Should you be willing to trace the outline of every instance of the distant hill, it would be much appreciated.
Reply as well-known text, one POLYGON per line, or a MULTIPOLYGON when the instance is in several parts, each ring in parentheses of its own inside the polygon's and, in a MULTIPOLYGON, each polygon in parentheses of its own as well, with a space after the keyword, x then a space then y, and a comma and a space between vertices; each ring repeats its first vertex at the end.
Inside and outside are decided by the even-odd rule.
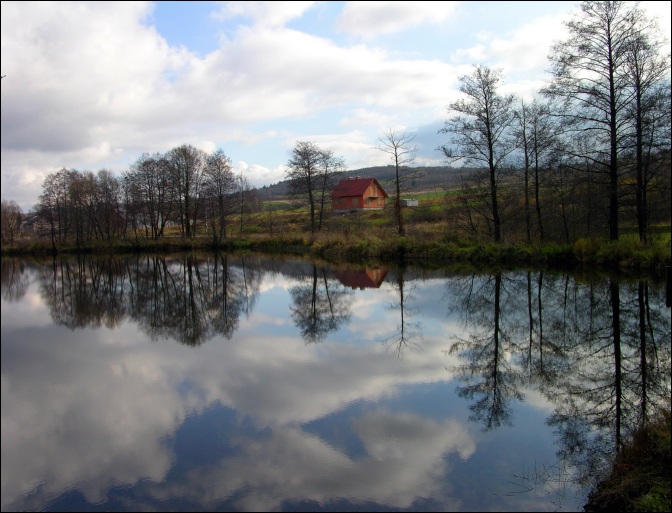
MULTIPOLYGON (((436 167, 418 167, 412 179, 406 184, 407 192, 414 192, 449 189, 456 187, 460 176, 470 170, 463 168, 455 168, 447 166, 438 166, 436 167)), ((395 168, 391 165, 386 166, 368 167, 344 172, 338 175, 344 179, 349 177, 376 178, 381 185, 390 195, 393 191, 395 176, 395 168)), ((288 192, 288 182, 285 180, 274 184, 257 189, 261 200, 273 200, 283 198, 288 192)))

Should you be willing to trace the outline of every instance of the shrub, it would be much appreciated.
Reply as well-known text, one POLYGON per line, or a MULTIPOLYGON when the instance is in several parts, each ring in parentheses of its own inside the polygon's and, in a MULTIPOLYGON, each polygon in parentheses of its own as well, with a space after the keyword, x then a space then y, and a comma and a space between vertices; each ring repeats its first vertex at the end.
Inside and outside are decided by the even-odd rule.
POLYGON ((598 240, 593 238, 580 238, 573 245, 574 254, 579 261, 584 264, 594 260, 597 253, 600 247, 600 244, 598 240))

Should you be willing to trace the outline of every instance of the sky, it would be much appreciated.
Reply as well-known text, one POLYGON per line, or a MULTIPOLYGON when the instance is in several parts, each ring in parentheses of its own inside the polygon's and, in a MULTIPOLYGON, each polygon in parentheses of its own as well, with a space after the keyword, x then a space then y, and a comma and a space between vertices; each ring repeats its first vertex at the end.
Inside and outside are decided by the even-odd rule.
MULTIPOLYGON (((578 2, 422 2, 252 2, 36 2, 1 1, 1 135, 2 199, 16 201, 25 213, 37 203, 45 176, 64 168, 96 172, 104 168, 120 175, 144 153, 164 152, 187 143, 210 153, 220 148, 231 160, 235 170, 257 188, 282 181, 292 150, 298 141, 310 141, 344 159, 348 170, 391 164, 390 156, 377 148, 386 129, 415 135, 416 166, 447 165, 437 147, 449 141, 439 132, 449 116, 448 105, 459 98, 459 76, 470 75, 477 64, 502 70, 501 92, 530 98, 550 79, 548 55, 552 43, 567 38, 563 22, 578 10, 578 2)), ((639 3, 658 22, 663 36, 670 40, 671 1, 652 1, 639 3)))

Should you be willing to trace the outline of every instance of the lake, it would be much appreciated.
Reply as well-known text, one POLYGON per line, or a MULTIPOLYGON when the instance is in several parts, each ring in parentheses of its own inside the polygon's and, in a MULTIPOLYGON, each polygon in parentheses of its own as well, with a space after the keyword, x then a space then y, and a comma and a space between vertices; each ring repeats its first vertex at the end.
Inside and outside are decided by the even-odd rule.
POLYGON ((2 258, 2 511, 581 511, 592 483, 609 468, 609 458, 641 421, 650 418, 670 396, 670 314, 662 282, 587 274, 564 274, 544 270, 484 272, 375 265, 329 265, 305 259, 243 254, 178 254, 166 256, 74 257, 39 259, 2 258))

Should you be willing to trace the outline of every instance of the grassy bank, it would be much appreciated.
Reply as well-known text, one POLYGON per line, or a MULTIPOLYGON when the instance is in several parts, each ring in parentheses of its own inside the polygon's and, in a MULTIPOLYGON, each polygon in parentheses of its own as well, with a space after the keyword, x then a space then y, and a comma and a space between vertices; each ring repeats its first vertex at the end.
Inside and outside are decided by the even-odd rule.
POLYGON ((635 433, 632 439, 616 457, 611 473, 590 495, 583 511, 592 512, 630 511, 635 512, 667 512, 672 511, 671 487, 672 479, 671 440, 671 413, 669 408, 661 412, 656 420, 635 433))
MULTIPOLYGON (((128 253, 147 252, 162 253, 196 250, 246 250, 279 254, 298 254, 309 255, 332 261, 358 263, 372 260, 414 263, 433 266, 460 263, 479 265, 522 266, 544 266, 563 269, 601 269, 664 275, 666 266, 670 266, 670 224, 650 226, 649 245, 639 244, 637 230, 627 224, 622 227, 620 240, 616 242, 587 238, 566 244, 552 242, 528 244, 522 242, 520 229, 510 228, 503 243, 493 244, 487 237, 487 229, 481 239, 465 235, 465 230, 447 216, 445 207, 440 197, 433 193, 423 200, 425 207, 402 210, 405 236, 399 236, 392 209, 345 213, 328 212, 319 222, 320 230, 310 234, 309 213, 305 207, 296 208, 288 201, 267 202, 261 212, 230 216, 227 220, 227 239, 214 244, 206 226, 199 222, 195 228, 196 237, 189 239, 182 238, 177 227, 166 227, 164 236, 157 240, 147 239, 142 232, 115 242, 93 241, 78 246, 72 243, 59 243, 54 250, 58 253, 128 253)), ((49 240, 25 237, 9 248, 3 247, 2 255, 23 255, 50 254, 54 251, 49 240)))
MULTIPOLYGON (((143 238, 105 243, 95 242, 76 246, 72 244, 58 244, 55 252, 66 254, 77 253, 109 253, 170 252, 196 250, 221 250, 230 251, 245 250, 279 254, 301 254, 314 256, 325 260, 342 262, 389 261, 413 263, 434 266, 464 262, 479 265, 523 266, 538 265, 561 269, 597 269, 652 273, 662 276, 670 262, 670 249, 667 243, 643 245, 630 239, 612 242, 582 239, 573 244, 501 244, 460 241, 450 241, 425 234, 404 236, 370 234, 366 237, 356 234, 319 233, 312 235, 288 234, 274 236, 255 234, 227 238, 219 244, 204 235, 187 240, 173 235, 155 241, 143 238)), ((54 250, 49 242, 31 241, 3 248, 2 255, 25 255, 52 254, 54 250)))

